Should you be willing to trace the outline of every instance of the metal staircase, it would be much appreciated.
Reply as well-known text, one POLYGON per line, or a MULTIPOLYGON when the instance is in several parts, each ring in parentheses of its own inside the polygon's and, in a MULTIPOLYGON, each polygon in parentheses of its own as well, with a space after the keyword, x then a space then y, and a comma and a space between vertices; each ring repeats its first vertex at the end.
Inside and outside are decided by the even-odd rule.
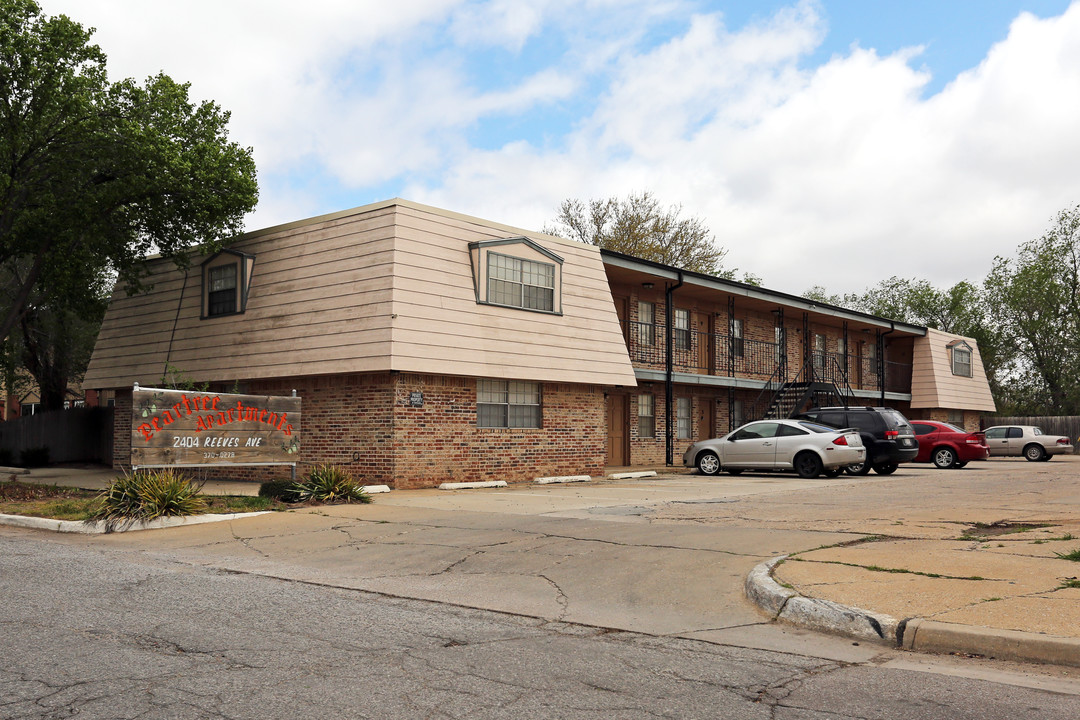
POLYGON ((771 379, 762 390, 753 406, 751 419, 774 419, 791 417, 810 407, 821 406, 848 406, 854 399, 854 393, 848 382, 846 373, 835 359, 836 358, 809 357, 792 381, 780 382, 776 379, 771 379), (767 406, 763 399, 771 393, 767 406))

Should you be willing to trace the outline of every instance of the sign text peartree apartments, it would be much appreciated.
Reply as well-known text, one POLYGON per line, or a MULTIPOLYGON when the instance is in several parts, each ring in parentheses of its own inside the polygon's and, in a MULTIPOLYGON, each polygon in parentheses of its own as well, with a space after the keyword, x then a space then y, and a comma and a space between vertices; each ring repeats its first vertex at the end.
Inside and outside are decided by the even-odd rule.
POLYGON ((133 391, 132 443, 131 464, 136 467, 166 466, 296 464, 300 445, 301 399, 297 397, 263 396, 142 388, 133 391))

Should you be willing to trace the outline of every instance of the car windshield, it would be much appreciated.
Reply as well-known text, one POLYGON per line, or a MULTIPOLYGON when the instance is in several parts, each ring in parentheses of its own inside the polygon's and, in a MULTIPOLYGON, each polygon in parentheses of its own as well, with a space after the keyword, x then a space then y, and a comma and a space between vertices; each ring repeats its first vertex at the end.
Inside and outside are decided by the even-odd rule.
POLYGON ((815 433, 835 433, 837 429, 807 421, 800 421, 799 425, 815 433))

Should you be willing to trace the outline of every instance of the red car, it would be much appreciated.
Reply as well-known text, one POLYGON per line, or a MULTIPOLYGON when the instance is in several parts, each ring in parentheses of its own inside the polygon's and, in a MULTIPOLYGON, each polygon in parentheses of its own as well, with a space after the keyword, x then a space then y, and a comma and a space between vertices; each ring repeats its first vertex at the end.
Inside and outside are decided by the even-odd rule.
POLYGON ((944 422, 918 420, 911 422, 920 448, 914 462, 933 462, 935 466, 942 469, 963 467, 971 460, 984 460, 990 455, 983 432, 971 433, 944 422))

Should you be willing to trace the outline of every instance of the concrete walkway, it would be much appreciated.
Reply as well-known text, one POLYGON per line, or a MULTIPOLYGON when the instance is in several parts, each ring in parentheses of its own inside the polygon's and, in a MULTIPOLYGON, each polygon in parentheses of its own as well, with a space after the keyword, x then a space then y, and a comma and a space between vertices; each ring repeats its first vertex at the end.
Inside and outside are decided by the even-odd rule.
MULTIPOLYGON (((1064 457, 1045 463, 998 459, 947 472, 928 466, 904 466, 894 475, 805 480, 769 474, 708 478, 682 473, 642 479, 460 491, 410 490, 378 496, 374 505, 325 507, 231 522, 95 539, 112 546, 165 553, 184 562, 542 617, 560 621, 727 642, 772 617, 776 628, 799 626, 912 649, 1080 666, 1080 563, 1067 558, 1080 555, 1080 458, 1064 457)), ((113 475, 112 471, 48 468, 19 479, 101 488, 113 475)), ((206 492, 255 494, 253 483, 206 483, 206 492)))

